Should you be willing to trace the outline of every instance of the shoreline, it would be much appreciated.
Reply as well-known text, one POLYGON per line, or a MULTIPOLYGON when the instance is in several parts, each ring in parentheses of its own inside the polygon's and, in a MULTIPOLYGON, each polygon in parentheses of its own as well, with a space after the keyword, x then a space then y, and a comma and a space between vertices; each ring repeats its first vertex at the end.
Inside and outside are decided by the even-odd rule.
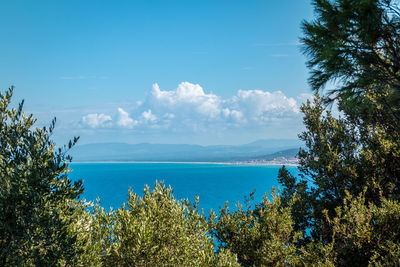
POLYGON ((248 166, 281 166, 285 165, 286 166, 297 167, 298 165, 299 164, 291 163, 284 163, 262 162, 187 162, 173 161, 175 162, 167 161, 80 161, 76 162, 71 162, 71 164, 195 164, 202 165, 200 164, 219 165, 225 165, 248 166))

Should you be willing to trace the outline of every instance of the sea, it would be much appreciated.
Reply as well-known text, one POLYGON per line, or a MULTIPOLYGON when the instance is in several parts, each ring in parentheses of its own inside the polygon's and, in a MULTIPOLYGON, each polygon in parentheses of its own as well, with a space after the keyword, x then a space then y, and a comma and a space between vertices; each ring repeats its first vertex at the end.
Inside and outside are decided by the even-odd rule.
MULTIPOLYGON (((228 204, 233 210, 238 202, 244 204, 246 199, 255 189, 254 198, 254 203, 260 203, 266 192, 271 192, 272 187, 281 188, 277 178, 280 165, 253 165, 186 163, 73 163, 69 165, 72 170, 70 177, 73 181, 81 179, 85 190, 82 197, 89 201, 94 201, 99 197, 101 206, 108 210, 111 208, 116 209, 126 202, 129 188, 142 196, 145 185, 152 187, 157 180, 173 188, 173 193, 176 199, 187 199, 194 203, 195 195, 199 195, 199 207, 207 215, 211 210, 218 211, 228 200, 228 204)), ((293 175, 299 173, 296 166, 286 166, 293 175)))

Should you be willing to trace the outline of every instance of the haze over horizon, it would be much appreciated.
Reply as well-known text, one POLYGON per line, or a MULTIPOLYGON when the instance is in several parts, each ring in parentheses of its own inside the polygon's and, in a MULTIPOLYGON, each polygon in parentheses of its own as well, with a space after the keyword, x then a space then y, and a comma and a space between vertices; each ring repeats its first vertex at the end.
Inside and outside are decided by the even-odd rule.
POLYGON ((80 144, 116 142, 135 143, 222 145, 236 145, 249 143, 261 139, 297 139, 297 134, 303 130, 302 117, 298 107, 312 95, 306 80, 308 75, 298 41, 301 34, 300 21, 312 18, 312 7, 308 1, 239 1, 174 1, 121 1, 117 6, 108 1, 43 1, 39 2, 23 1, 2 2, 0 10, 0 34, 3 38, 0 47, 4 56, 0 62, 0 90, 4 91, 11 85, 16 85, 14 103, 25 98, 26 110, 38 118, 38 126, 48 125, 53 117, 57 117, 57 124, 54 138, 58 145, 64 143, 73 136, 81 136, 80 144))

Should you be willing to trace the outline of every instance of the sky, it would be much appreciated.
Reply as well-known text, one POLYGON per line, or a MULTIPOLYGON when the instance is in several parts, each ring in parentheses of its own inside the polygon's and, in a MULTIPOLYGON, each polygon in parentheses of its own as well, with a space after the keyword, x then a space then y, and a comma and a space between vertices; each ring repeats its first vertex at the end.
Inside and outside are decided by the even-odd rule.
POLYGON ((253 1, 220 0, 108 1, 93 0, 77 1, 40 1, 5 0, 0 2, 0 89, 3 93, 10 85, 15 85, 14 104, 25 99, 25 112, 32 113, 38 119, 37 126, 48 125, 53 117, 58 118, 54 140, 59 144, 79 135, 81 144, 100 142, 155 143, 180 143, 210 145, 221 144, 244 144, 260 139, 295 139, 303 129, 302 117, 298 107, 313 94, 307 83, 308 71, 305 65, 306 59, 300 50, 301 21, 312 19, 313 11, 309 0, 269 0, 253 1))

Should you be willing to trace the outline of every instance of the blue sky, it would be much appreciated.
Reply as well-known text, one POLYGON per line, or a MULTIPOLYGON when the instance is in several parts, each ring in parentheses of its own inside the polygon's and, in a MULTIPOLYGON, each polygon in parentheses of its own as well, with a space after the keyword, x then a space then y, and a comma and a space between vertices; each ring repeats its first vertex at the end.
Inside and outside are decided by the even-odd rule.
POLYGON ((220 144, 240 144, 264 138, 295 138, 302 129, 302 119, 297 107, 311 92, 306 81, 308 74, 298 40, 301 35, 300 24, 302 19, 312 19, 312 8, 310 2, 305 0, 237 1, 187 1, 17 1, 0 2, 0 52, 0 87, 2 91, 12 84, 16 85, 15 100, 25 99, 27 111, 34 113, 39 118, 38 125, 46 125, 55 115, 58 120, 56 142, 63 142, 73 135, 81 135, 81 143, 102 142, 130 142, 220 144))

